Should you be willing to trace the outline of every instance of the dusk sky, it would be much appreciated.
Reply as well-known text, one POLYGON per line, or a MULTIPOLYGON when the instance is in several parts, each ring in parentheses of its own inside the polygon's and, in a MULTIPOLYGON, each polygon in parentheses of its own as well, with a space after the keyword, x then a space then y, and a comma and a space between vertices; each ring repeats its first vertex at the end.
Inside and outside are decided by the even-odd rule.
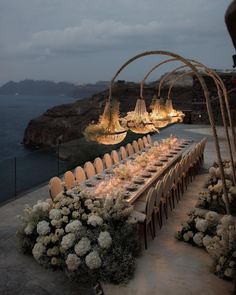
MULTIPOLYGON (((28 78, 61 81, 69 81, 77 84, 102 80, 110 80, 117 69, 129 58, 142 51, 160 49, 175 52, 189 58, 197 59, 211 67, 223 69, 232 68, 232 56, 235 52, 224 22, 224 16, 226 9, 231 1, 225 0, 117 0, 0 0, 0 34, 1 38, 0 47, 0 85, 11 80, 19 81, 28 78)), ((140 81, 149 69, 164 57, 152 56, 135 62, 122 72, 119 78, 134 81, 140 81)), ((158 72, 149 79, 155 80, 158 76, 158 72)), ((162 71, 168 71, 168 67, 163 67, 162 71)))

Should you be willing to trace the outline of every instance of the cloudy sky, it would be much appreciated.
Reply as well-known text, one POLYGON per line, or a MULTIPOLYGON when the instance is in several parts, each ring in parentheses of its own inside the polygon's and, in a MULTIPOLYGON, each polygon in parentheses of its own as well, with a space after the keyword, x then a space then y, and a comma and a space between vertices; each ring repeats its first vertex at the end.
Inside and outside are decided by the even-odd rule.
MULTIPOLYGON (((172 51, 189 58, 195 58, 214 68, 231 68, 232 64, 231 56, 235 52, 225 26, 224 19, 224 13, 231 0, 107 0, 0 0, 0 85, 9 80, 21 80, 26 78, 70 81, 77 83, 83 83, 101 80, 110 80, 117 69, 129 58, 142 51, 159 49, 172 51)), ((122 72, 119 78, 138 81, 142 79, 146 72, 154 65, 163 58, 156 56, 144 58, 133 63, 122 72)), ((151 78, 155 79, 160 74, 156 72, 151 78)), ((163 67, 162 71, 166 71, 169 67, 163 67)))

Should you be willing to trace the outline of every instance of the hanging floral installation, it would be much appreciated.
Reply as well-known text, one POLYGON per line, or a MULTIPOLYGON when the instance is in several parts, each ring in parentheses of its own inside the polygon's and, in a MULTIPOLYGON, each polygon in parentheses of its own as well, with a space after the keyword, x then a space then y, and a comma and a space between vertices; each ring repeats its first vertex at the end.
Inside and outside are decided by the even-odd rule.
POLYGON ((151 132, 158 132, 157 128, 150 119, 149 113, 147 111, 145 101, 144 99, 138 99, 136 103, 136 105, 134 111, 128 112, 125 118, 124 119, 123 124, 127 124, 126 125, 132 132, 141 134, 145 134, 151 132))
POLYGON ((87 126, 84 132, 84 135, 86 139, 91 141, 95 141, 101 144, 110 145, 116 144, 121 142, 122 141, 123 141, 127 134, 127 129, 123 127, 120 125, 119 110, 119 102, 116 100, 110 100, 106 102, 105 106, 104 111, 97 124, 91 124, 87 126))
POLYGON ((151 110, 152 110, 150 114, 150 119, 157 128, 162 128, 168 125, 169 124, 169 120, 167 111, 165 106, 161 101, 159 97, 158 99, 155 95, 150 106, 151 110))

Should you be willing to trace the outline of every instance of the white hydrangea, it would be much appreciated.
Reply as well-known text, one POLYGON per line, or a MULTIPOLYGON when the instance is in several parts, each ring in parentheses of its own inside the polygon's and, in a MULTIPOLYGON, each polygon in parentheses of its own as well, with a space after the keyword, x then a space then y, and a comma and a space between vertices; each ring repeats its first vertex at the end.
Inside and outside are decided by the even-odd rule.
POLYGON ((46 247, 41 243, 39 242, 35 244, 32 250, 33 257, 34 257, 38 262, 44 253, 45 253, 46 249, 46 247))
POLYGON ((235 262, 234 261, 230 261, 229 264, 229 266, 233 268, 235 266, 235 262))
POLYGON ((193 233, 192 231, 188 231, 187 233, 190 238, 192 238, 194 234, 193 233))
POLYGON ((193 238, 193 240, 197 246, 198 245, 200 248, 203 244, 203 240, 204 234, 201 232, 199 232, 195 234, 193 238))
POLYGON ((31 223, 30 223, 25 227, 24 231, 26 235, 31 235, 33 233, 35 226, 31 223))
POLYGON ((37 233, 40 235, 45 235, 49 233, 50 231, 50 229, 49 222, 48 222, 44 220, 42 221, 40 221, 37 225, 37 233))
POLYGON ((233 277, 233 273, 234 273, 232 268, 228 268, 224 271, 224 275, 227 277, 232 278, 233 277))
POLYGON ((81 262, 80 258, 75 254, 69 254, 67 257, 66 262, 65 260, 68 270, 73 271, 77 270, 81 262))
POLYGON ((75 252, 78 256, 82 256, 86 254, 91 248, 91 244, 90 240, 86 237, 83 237, 75 246, 74 248, 75 252))
POLYGON ((79 216, 79 212, 77 211, 73 211, 72 213, 72 217, 73 219, 77 219, 79 216))
POLYGON ((185 233, 183 236, 184 241, 188 242, 190 238, 188 234, 189 233, 185 233))
POLYGON ((63 221, 61 222, 68 223, 69 219, 68 220, 68 216, 62 216, 64 217, 60 220, 63 221))
POLYGON ((207 230, 208 226, 208 221, 204 219, 198 219, 196 222, 196 226, 197 230, 201 232, 205 232, 207 230))
POLYGON ((204 247, 208 247, 212 241, 212 239, 209 235, 205 235, 207 236, 203 237, 202 242, 204 246, 204 247))
POLYGON ((85 199, 84 205, 87 206, 91 204, 92 204, 92 200, 91 199, 87 199, 86 201, 85 199))
POLYGON ((49 213, 49 218, 52 220, 60 220, 61 218, 61 210, 59 209, 51 209, 49 213))
POLYGON ((101 259, 96 251, 93 251, 91 252, 86 256, 85 261, 87 266, 91 269, 96 269, 100 267, 102 262, 101 259))
POLYGON ((226 215, 221 218, 221 223, 224 228, 228 227, 229 226, 234 224, 234 220, 232 216, 230 215, 226 215))
POLYGON ((56 229, 55 234, 56 236, 60 237, 64 235, 64 229, 56 229))
POLYGON ((112 239, 110 233, 106 231, 102 232, 101 231, 98 238, 98 242, 101 248, 103 248, 107 249, 111 246, 112 242, 112 239))
POLYGON ((64 236, 63 237, 61 242, 61 246, 62 250, 67 250, 73 246, 75 241, 76 237, 74 233, 70 233, 64 236))
POLYGON ((40 199, 37 203, 37 204, 34 205, 32 211, 35 212, 41 211, 46 212, 48 212, 50 210, 51 206, 51 204, 50 203, 45 201, 43 203, 40 199))
POLYGON ((70 209, 66 208, 68 207, 63 207, 61 210, 62 215, 66 215, 66 216, 70 214, 70 209))
POLYGON ((217 213, 213 211, 209 211, 208 213, 207 211, 205 218, 208 222, 212 224, 216 223, 218 219, 218 215, 217 213))
POLYGON ((94 226, 94 227, 98 225, 99 225, 99 226, 103 224, 103 219, 100 217, 96 215, 92 214, 93 215, 90 215, 87 221, 88 224, 94 226))
POLYGON ((79 220, 75 220, 67 224, 65 228, 65 232, 69 233, 70 232, 75 233, 79 231, 81 226, 82 226, 81 222, 79 220))
POLYGON ((59 253, 59 247, 57 246, 52 247, 54 248, 49 248, 47 251, 47 255, 50 256, 57 256, 59 253))
POLYGON ((220 223, 217 227, 217 228, 216 232, 218 236, 222 236, 223 232, 223 227, 220 223))

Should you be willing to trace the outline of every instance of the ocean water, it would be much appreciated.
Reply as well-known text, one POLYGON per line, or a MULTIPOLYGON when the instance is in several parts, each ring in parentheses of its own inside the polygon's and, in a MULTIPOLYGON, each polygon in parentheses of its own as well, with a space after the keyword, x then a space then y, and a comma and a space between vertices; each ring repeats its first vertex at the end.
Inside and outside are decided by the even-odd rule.
POLYGON ((0 161, 9 158, 17 156, 22 156, 32 152, 30 149, 26 149, 21 143, 23 139, 24 131, 27 126, 28 122, 32 119, 40 115, 48 109, 54 106, 75 101, 75 99, 70 97, 62 96, 20 96, 22 95, 8 96, 0 95, 0 161))
POLYGON ((40 115, 48 109, 54 106, 66 103, 73 102, 75 99, 69 97, 59 96, 19 96, 0 96, 0 174, 1 178, 0 185, 0 203, 7 201, 32 188, 48 181, 52 177, 58 175, 59 171, 64 171, 65 163, 60 161, 55 153, 47 150, 37 150, 37 151, 24 147, 21 143, 23 139, 24 131, 29 121, 34 118, 40 115))

